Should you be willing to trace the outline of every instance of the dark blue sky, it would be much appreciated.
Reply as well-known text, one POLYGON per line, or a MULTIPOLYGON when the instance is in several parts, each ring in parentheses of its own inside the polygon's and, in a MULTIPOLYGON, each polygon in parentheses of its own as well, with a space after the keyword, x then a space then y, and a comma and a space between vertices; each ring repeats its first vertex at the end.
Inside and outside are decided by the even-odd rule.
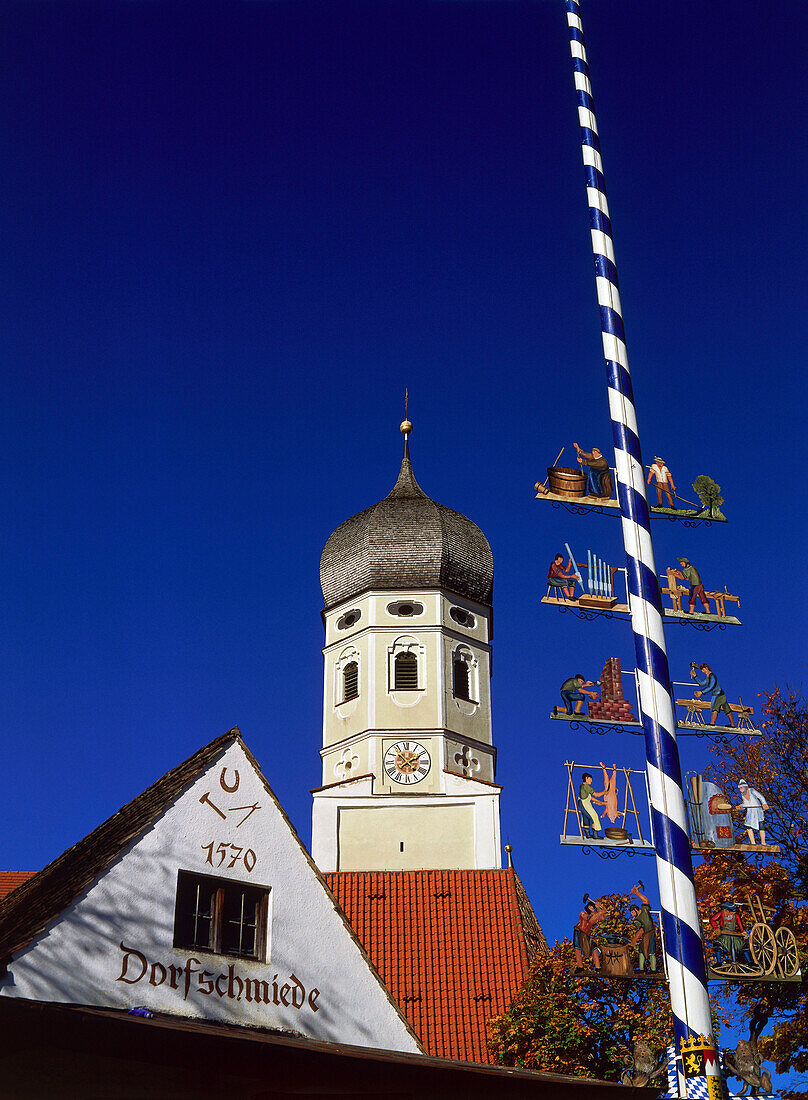
MULTIPOLYGON (((642 763, 641 741, 570 733, 546 721, 561 681, 580 667, 596 675, 610 654, 632 665, 631 631, 617 623, 583 624, 538 605, 549 559, 562 542, 621 561, 617 520, 570 516, 533 501, 532 486, 562 446, 611 444, 563 0, 483 2, 20 2, 6 3, 0 62, 3 167, 0 173, 4 612, 2 720, 13 775, 0 806, 4 867, 39 868, 197 747, 237 723, 304 839, 310 840, 310 788, 320 783, 321 686, 319 552, 334 526, 387 493, 399 469, 403 391, 409 386, 414 470, 425 491, 480 523, 496 554, 495 729, 503 794, 503 831, 549 938, 568 934, 583 890, 626 889, 653 864, 605 863, 559 848, 565 758, 642 763)), ((771 13, 749 0, 591 0, 583 6, 645 458, 664 454, 684 494, 702 471, 722 484, 730 524, 692 532, 662 520, 655 526, 658 565, 687 554, 712 586, 740 593, 743 628, 703 635, 678 627, 668 632, 673 671, 683 680, 690 659, 712 662, 732 699, 805 679, 805 203, 805 0, 785 0, 771 13)), ((685 770, 705 762, 704 742, 682 742, 685 770)))

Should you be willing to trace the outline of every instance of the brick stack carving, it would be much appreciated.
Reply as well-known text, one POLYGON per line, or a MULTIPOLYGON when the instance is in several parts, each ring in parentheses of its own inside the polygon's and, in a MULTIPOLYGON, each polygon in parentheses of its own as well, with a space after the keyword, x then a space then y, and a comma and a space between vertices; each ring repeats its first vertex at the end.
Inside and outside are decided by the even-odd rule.
POLYGON ((613 721, 636 721, 631 703, 624 699, 623 694, 620 658, 612 657, 607 659, 600 677, 601 700, 589 702, 588 713, 590 718, 607 719, 613 721))

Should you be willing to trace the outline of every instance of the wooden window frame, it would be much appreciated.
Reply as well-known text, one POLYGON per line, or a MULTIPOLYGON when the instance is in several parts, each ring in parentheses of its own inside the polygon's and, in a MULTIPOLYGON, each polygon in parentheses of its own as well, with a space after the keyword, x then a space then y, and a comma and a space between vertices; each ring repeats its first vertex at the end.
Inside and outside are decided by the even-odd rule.
POLYGON ((475 706, 480 706, 480 700, 473 697, 475 693, 479 694, 479 686, 476 662, 465 649, 459 649, 452 654, 452 667, 451 671, 452 681, 452 697, 475 706), (457 694, 456 667, 459 663, 465 665, 467 677, 468 694, 465 696, 457 694))
POLYGON ((222 879, 212 876, 178 869, 175 899, 173 945, 176 948, 259 962, 266 962, 268 936, 269 888, 249 882, 231 879, 222 879), (223 950, 223 917, 227 893, 242 892, 246 889, 260 893, 256 909, 255 955, 223 950), (188 885, 197 886, 202 882, 214 887, 211 904, 211 927, 208 945, 193 944, 181 933, 189 913, 181 911, 181 891, 188 885))

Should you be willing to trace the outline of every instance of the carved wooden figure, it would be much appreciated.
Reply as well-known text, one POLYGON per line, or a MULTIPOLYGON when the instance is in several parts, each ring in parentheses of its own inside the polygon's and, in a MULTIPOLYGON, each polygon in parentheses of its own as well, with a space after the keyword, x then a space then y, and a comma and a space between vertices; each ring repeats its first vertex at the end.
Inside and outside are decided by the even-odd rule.
POLYGON ((759 831, 764 822, 766 803, 762 795, 751 788, 743 780, 743 787, 739 786, 742 802, 735 807, 722 789, 698 773, 689 773, 687 786, 690 829, 693 848, 699 850, 720 849, 724 851, 755 852, 779 854, 780 847, 765 843, 765 829, 761 834, 762 838, 759 843, 755 840, 752 822, 756 822, 754 829, 759 831), (737 836, 732 815, 745 811, 744 823, 746 831, 737 836), (745 789, 747 797, 742 796, 745 789))
POLYGON ((712 942, 713 962, 710 971, 710 977, 774 981, 798 981, 800 977, 800 964, 796 940, 791 929, 783 925, 775 926, 773 919, 775 911, 763 905, 759 896, 746 892, 745 901, 739 904, 733 898, 724 902, 721 909, 712 914, 708 922, 713 934, 712 942))
POLYGON ((653 847, 643 834, 642 816, 639 811, 632 786, 632 775, 636 780, 639 775, 645 794, 646 819, 647 815, 647 789, 645 772, 612 764, 609 770, 602 761, 596 766, 565 761, 568 778, 563 830, 560 843, 586 845, 595 843, 607 847, 653 847), (602 790, 595 790, 595 777, 599 767, 602 778, 602 790), (601 819, 601 814, 612 824, 607 826, 601 819), (623 786, 622 799, 619 785, 623 786))
POLYGON ((665 1071, 667 1059, 665 1049, 654 1049, 646 1040, 639 1040, 634 1043, 632 1052, 626 1055, 623 1060, 623 1064, 626 1068, 621 1075, 621 1084, 636 1087, 646 1087, 665 1071))
POLYGON ((760 1010, 759 1003, 753 1011, 750 1023, 750 1040, 739 1040, 735 1051, 724 1049, 723 1056, 724 1068, 729 1075, 740 1079, 743 1083, 740 1095, 745 1097, 751 1088, 751 1095, 770 1095, 772 1091, 771 1076, 767 1070, 763 1070, 757 1044, 762 1029, 769 1017, 768 1012, 760 1010))

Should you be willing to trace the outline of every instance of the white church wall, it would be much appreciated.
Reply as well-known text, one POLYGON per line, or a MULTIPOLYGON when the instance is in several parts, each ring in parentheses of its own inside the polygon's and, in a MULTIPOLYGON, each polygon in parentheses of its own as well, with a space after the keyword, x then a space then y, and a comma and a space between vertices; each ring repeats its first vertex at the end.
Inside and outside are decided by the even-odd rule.
POLYGON ((444 868, 497 869, 502 867, 499 813, 499 788, 444 773, 444 796, 389 796, 369 801, 374 788, 372 779, 315 792, 313 802, 312 855, 321 871, 444 868), (404 853, 398 847, 403 840, 404 853))

